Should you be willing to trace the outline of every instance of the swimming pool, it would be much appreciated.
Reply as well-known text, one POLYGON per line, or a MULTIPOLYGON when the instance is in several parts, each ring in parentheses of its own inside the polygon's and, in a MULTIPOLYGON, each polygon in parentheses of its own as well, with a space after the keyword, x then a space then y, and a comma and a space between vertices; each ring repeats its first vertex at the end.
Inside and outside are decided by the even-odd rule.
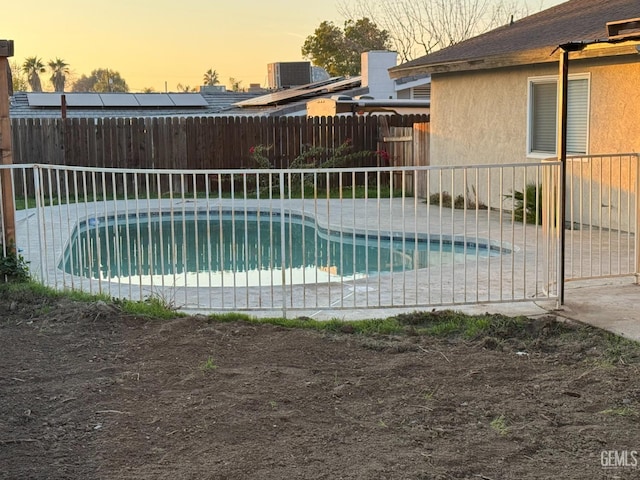
POLYGON ((505 252, 503 248, 463 239, 452 239, 424 234, 404 235, 374 232, 340 231, 320 228, 311 217, 287 213, 282 219, 279 213, 243 211, 199 211, 174 213, 160 212, 125 216, 121 215, 84 219, 77 224, 65 249, 59 266, 64 272, 79 276, 128 283, 198 286, 256 286, 329 282, 334 279, 349 280, 390 272, 400 272, 498 255, 505 252))

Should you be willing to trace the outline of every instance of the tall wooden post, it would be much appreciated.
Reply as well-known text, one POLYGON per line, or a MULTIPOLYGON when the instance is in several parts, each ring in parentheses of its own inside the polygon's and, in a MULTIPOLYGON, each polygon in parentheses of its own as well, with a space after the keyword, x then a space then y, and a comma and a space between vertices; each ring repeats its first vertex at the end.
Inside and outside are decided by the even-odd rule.
MULTIPOLYGON (((13 56, 13 40, 0 40, 0 153, 2 160, 2 165, 10 165, 13 163, 12 158, 12 148, 11 125, 9 111, 9 92, 11 88, 10 83, 9 68, 8 58, 13 56)), ((0 177, 0 183, 2 190, 2 198, 1 196, 3 219, 3 243, 7 252, 15 252, 15 215, 12 178, 12 170, 7 168, 1 170, 0 177)))

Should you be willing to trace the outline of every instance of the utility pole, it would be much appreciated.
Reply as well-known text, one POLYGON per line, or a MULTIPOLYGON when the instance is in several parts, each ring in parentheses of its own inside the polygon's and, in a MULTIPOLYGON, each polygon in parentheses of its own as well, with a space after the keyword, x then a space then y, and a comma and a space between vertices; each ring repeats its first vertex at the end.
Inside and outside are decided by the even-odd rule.
MULTIPOLYGON (((11 89, 8 58, 14 55, 14 46, 12 40, 0 40, 0 153, 3 165, 12 165, 12 146, 11 125, 9 111, 9 93, 11 89)), ((3 220, 3 243, 6 253, 15 253, 15 209, 13 195, 12 172, 11 168, 3 168, 0 174, 0 186, 3 192, 1 197, 3 220)))

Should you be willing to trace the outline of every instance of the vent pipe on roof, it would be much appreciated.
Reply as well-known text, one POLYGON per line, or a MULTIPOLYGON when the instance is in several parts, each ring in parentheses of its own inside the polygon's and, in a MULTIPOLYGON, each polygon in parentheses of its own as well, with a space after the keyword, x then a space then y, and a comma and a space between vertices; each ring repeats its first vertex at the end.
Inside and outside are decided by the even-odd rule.
POLYGON ((609 40, 618 40, 633 36, 637 37, 640 33, 640 18, 634 18, 619 21, 607 22, 606 26, 609 40))

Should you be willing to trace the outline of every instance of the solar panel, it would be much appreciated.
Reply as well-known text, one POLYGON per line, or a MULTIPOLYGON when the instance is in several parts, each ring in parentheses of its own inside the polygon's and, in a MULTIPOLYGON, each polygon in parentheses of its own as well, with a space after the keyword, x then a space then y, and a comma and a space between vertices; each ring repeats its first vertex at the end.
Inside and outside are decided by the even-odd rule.
POLYGON ((326 86, 326 90, 329 92, 339 91, 361 84, 361 77, 354 77, 346 79, 330 84, 326 86))
POLYGON ((27 93, 27 99, 29 106, 34 107, 61 107, 61 94, 57 93, 27 93))
POLYGON ((67 106, 72 107, 103 107, 102 99, 100 98, 100 94, 94 93, 69 93, 65 94, 66 98, 66 102, 67 106))
POLYGON ((105 107, 139 107, 140 105, 136 98, 133 94, 125 93, 101 93, 100 96, 105 107))
POLYGON ((201 94, 195 93, 170 93, 169 96, 173 102, 176 106, 185 107, 199 107, 208 106, 208 102, 203 98, 201 94))
POLYGON ((312 94, 315 89, 324 85, 337 81, 337 79, 343 77, 335 77, 326 81, 300 86, 278 91, 236 103, 235 105, 241 107, 264 106, 272 105, 289 101, 296 98, 302 98, 311 94, 312 94))
POLYGON ((160 93, 149 93, 147 94, 134 94, 134 95, 140 106, 147 107, 171 107, 175 106, 168 94, 160 93))
POLYGON ((361 83, 361 77, 354 77, 346 79, 342 77, 333 77, 331 79, 272 93, 236 103, 235 105, 241 107, 246 107, 267 106, 287 103, 307 97, 314 96, 324 92, 330 92, 342 90, 361 83))

